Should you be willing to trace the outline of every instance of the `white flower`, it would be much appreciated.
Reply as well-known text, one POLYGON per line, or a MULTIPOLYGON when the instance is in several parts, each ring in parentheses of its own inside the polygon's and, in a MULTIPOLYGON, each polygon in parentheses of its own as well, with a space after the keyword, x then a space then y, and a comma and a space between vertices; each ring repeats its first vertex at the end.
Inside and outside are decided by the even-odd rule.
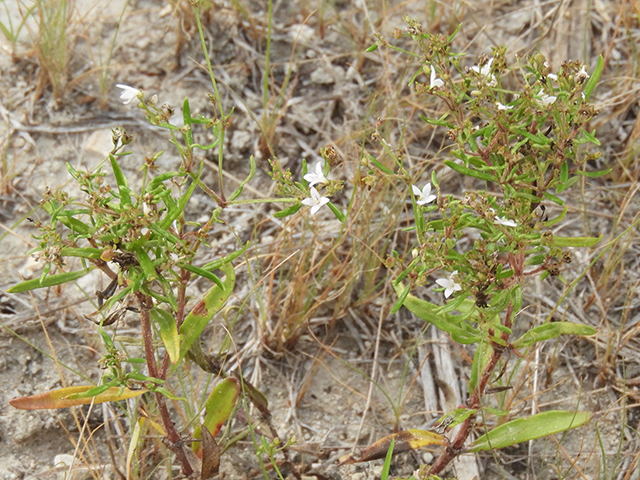
POLYGON ((500 217, 496 215, 494 219, 494 224, 500 225, 504 226, 515 227, 518 225, 515 221, 508 219, 505 217, 500 217))
POLYGON ((116 84, 116 87, 122 89, 123 91, 120 96, 120 98, 124 104, 128 104, 135 98, 139 97, 142 93, 141 91, 135 88, 122 84, 116 84))
POLYGON ((483 79, 483 81, 490 80, 486 82, 488 86, 492 87, 497 85, 497 81, 494 74, 490 74, 491 66, 493 62, 494 58, 491 58, 483 67, 473 66, 471 69, 479 74, 483 79))
POLYGON ((412 190, 416 198, 416 203, 419 205, 424 205, 433 202, 437 198, 436 195, 431 194, 431 185, 429 181, 421 190, 418 186, 412 185, 412 190))
POLYGON ((320 194, 313 186, 310 190, 310 198, 303 199, 302 202, 305 205, 311 207, 310 212, 313 215, 324 205, 328 203, 329 199, 320 195, 320 194))
POLYGON ((445 86, 444 85, 444 83, 442 79, 436 78, 436 73, 435 69, 432 64, 430 66, 431 71, 430 78, 430 87, 431 89, 441 87, 445 86))
POLYGON ((502 103, 498 102, 496 102, 496 107, 497 105, 498 110, 510 110, 514 108, 514 106, 512 105, 503 105, 502 103))
POLYGON ((441 287, 445 288, 444 294, 446 299, 454 292, 462 290, 462 286, 453 280, 453 277, 459 273, 455 269, 449 276, 448 278, 437 279, 436 282, 441 287))
POLYGON ((310 187, 312 187, 317 184, 324 184, 329 183, 323 172, 322 162, 318 162, 316 165, 316 173, 307 173, 303 178, 308 182, 310 187))
POLYGON ((557 96, 551 96, 547 94, 543 94, 541 95, 540 95, 538 100, 543 106, 547 106, 556 102, 557 96))
POLYGON ((550 73, 546 75, 548 76, 547 77, 555 81, 559 80, 558 79, 558 78, 557 74, 550 73))

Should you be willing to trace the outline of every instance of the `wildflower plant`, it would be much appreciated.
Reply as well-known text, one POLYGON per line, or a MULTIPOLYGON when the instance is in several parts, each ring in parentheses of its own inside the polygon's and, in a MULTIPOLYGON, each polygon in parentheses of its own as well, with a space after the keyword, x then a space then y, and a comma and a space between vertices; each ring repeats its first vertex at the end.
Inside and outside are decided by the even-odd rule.
POLYGON ((539 342, 565 334, 594 335, 593 327, 567 322, 550 322, 551 314, 544 324, 531 328, 518 338, 513 338, 514 327, 527 328, 518 322, 523 303, 523 291, 530 277, 556 277, 566 283, 561 271, 571 260, 570 248, 594 246, 600 238, 558 236, 550 228, 562 223, 569 210, 562 193, 582 178, 603 176, 607 171, 591 171, 599 155, 588 147, 600 144, 586 125, 597 113, 589 101, 602 69, 602 59, 591 69, 579 62, 564 62, 554 76, 542 55, 509 58, 504 47, 494 48, 490 58, 486 55, 475 62, 451 50, 455 32, 449 37, 424 33, 418 21, 406 18, 408 29, 393 36, 410 38, 416 45, 415 53, 392 45, 380 36, 369 52, 384 46, 412 56, 420 64, 409 85, 424 102, 440 102, 445 112, 438 118, 420 117, 429 124, 444 130, 452 145, 441 164, 470 179, 476 188, 458 195, 440 183, 436 166, 423 189, 400 157, 396 156, 393 170, 372 158, 370 172, 375 170, 405 179, 407 196, 413 206, 414 224, 406 230, 414 238, 411 258, 394 251, 386 265, 396 271, 393 284, 398 297, 391 313, 404 307, 450 336, 452 341, 465 345, 476 345, 465 404, 440 418, 438 432, 411 430, 386 437, 363 450, 359 458, 346 458, 347 463, 383 457, 393 439, 397 452, 429 445, 442 445, 442 451, 428 471, 437 476, 458 454, 504 447, 584 425, 592 417, 588 411, 548 411, 527 418, 501 419, 498 427, 492 428, 495 411, 486 390, 503 376, 502 365, 506 353, 524 351, 539 342), (417 288, 426 286, 443 292, 442 302, 434 303, 411 294, 417 288), (470 443, 477 419, 482 417, 484 426, 479 438, 470 443), (556 214, 550 219, 543 212, 552 204, 556 214), (451 439, 445 434, 458 426, 451 439))
MULTIPOLYGON (((203 263, 201 251, 217 225, 229 225, 225 218, 231 206, 273 202, 292 204, 295 210, 309 203, 313 214, 330 200, 305 184, 284 181, 285 198, 242 198, 244 188, 257 171, 253 157, 249 158, 250 174, 233 192, 228 192, 222 176, 224 156, 223 142, 230 115, 222 109, 215 79, 210 70, 213 92, 209 97, 220 113, 208 117, 192 114, 188 98, 182 104, 182 127, 171 122, 177 111, 168 104, 157 105, 157 98, 127 85, 117 83, 122 103, 136 105, 151 124, 166 130, 181 161, 174 171, 160 171, 156 163, 163 151, 141 161, 142 182, 138 189, 132 187, 121 165, 134 163, 134 136, 121 128, 113 129, 113 147, 105 161, 95 170, 81 170, 66 164, 83 197, 74 199, 64 190, 46 192, 41 204, 50 221, 36 223, 39 246, 32 254, 45 264, 40 276, 15 285, 9 291, 14 293, 66 284, 98 270, 108 281, 108 287, 95 293, 97 308, 86 320, 96 322, 104 353, 100 363, 104 372, 98 384, 73 386, 11 400, 13 407, 24 409, 51 409, 103 403, 140 397, 144 408, 126 404, 130 430, 127 469, 132 468, 132 456, 140 453, 140 439, 160 437, 168 452, 173 454, 185 477, 200 472, 200 478, 211 478, 217 474, 221 452, 254 430, 246 428, 231 435, 230 420, 244 402, 255 405, 258 418, 266 423, 273 439, 279 438, 269 422, 270 411, 265 397, 238 373, 227 374, 215 356, 202 350, 199 337, 218 312, 222 310, 233 291, 236 277, 233 262, 247 251, 251 244, 238 245, 232 253, 203 263), (138 314, 140 355, 116 336, 114 328, 127 312, 138 314), (213 389, 204 396, 184 383, 192 364, 218 379, 213 389), (196 192, 210 196, 216 204, 205 221, 189 221, 192 201, 196 192), (220 175, 215 186, 203 182, 204 154, 217 151, 220 175), (189 310, 189 287, 198 278, 211 282, 211 289, 189 310), (214 137, 209 143, 197 143, 207 135, 214 137), (69 272, 68 268, 80 262, 81 268, 69 272)), ((328 182, 319 169, 313 184, 328 182)), ((198 22, 204 53, 209 65, 201 26, 198 22)), ((256 415, 247 413, 247 420, 256 421, 256 415)))

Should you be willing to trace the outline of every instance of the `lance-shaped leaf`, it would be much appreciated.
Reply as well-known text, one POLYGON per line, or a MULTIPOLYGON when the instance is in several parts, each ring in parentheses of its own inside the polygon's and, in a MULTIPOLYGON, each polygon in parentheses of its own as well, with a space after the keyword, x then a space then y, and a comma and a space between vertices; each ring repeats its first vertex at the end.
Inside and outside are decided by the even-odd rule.
POLYGON ((602 234, 598 237, 563 237, 553 236, 553 245, 560 247, 590 247, 595 245, 602 239, 603 235, 602 234))
MULTIPOLYGON (((403 305, 413 313, 422 319, 432 324, 437 328, 450 334, 455 341, 464 344, 471 344, 476 342, 482 338, 480 332, 466 325, 467 328, 463 328, 464 324, 461 323, 461 318, 447 313, 439 313, 437 306, 427 301, 418 298, 410 294, 406 294, 404 284, 393 284, 398 296, 406 295, 405 299, 403 305)), ((472 303, 472 301, 467 299, 462 299, 468 301, 472 303)))
POLYGON ((579 335, 587 336, 597 334, 597 330, 593 327, 586 325, 569 322, 552 322, 533 328, 513 343, 515 349, 528 347, 542 341, 552 339, 564 334, 579 335))
POLYGON ((98 404, 107 402, 123 400, 141 395, 147 391, 146 389, 137 390, 133 390, 126 388, 121 392, 119 387, 112 387, 94 397, 80 398, 69 399, 71 395, 84 393, 97 387, 93 386, 75 386, 55 390, 31 396, 21 397, 14 399, 9 402, 13 407, 26 410, 66 408, 79 405, 98 404))
POLYGON ((526 418, 517 419, 502 425, 475 440, 470 447, 470 452, 477 452, 492 449, 502 448, 546 436, 562 432, 582 426, 589 422, 592 416, 591 412, 561 411, 548 411, 526 418))
POLYGON ((150 312, 152 320, 157 323, 160 328, 160 335, 166 350, 172 363, 174 364, 178 362, 180 351, 180 344, 175 317, 163 309, 155 308, 150 312))
POLYGON ((205 295, 203 299, 199 302, 187 316, 182 324, 180 328, 180 334, 182 338, 180 349, 180 360, 184 358, 190 348, 204 330, 207 324, 212 318, 224 305, 233 290, 235 283, 235 272, 232 264, 229 263, 219 268, 227 275, 223 283, 224 289, 221 289, 218 285, 214 285, 205 295))
POLYGON ((349 455, 341 459, 340 465, 363 462, 383 458, 386 456, 392 442, 394 443, 393 455, 427 446, 440 446, 449 444, 447 438, 437 433, 416 429, 409 429, 385 437, 362 449, 360 453, 360 457, 356 459, 349 455))
POLYGON ((28 280, 17 284, 7 290, 8 293, 17 293, 45 287, 49 287, 67 283, 79 279, 94 269, 93 267, 82 270, 73 272, 69 272, 51 275, 44 277, 43 279, 39 278, 28 280))
MULTIPOLYGON (((218 383, 208 398, 205 404, 206 416, 203 425, 213 437, 217 436, 220 430, 231 414, 238 398, 241 388, 239 383, 235 378, 229 377, 218 383)), ((204 442, 203 431, 200 426, 196 426, 194 430, 194 437, 198 439, 202 438, 204 442)), ((202 445, 198 442, 193 442, 193 449, 199 456, 202 451, 202 445)))

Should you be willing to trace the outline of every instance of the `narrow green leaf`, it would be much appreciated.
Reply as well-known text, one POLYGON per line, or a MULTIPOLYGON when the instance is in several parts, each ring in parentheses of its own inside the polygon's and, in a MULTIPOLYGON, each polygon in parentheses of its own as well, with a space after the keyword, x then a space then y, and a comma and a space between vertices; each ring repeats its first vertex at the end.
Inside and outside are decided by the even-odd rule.
POLYGON ((249 174, 245 180, 241 182, 238 188, 233 193, 229 198, 229 201, 232 201, 239 197, 241 194, 245 185, 252 179, 256 172, 256 165, 254 157, 250 155, 250 170, 249 174))
POLYGON ((99 259, 103 250, 96 248, 88 247, 82 248, 66 247, 62 247, 59 254, 63 257, 74 257, 94 259, 99 259))
POLYGON ((598 171, 589 172, 585 171, 581 171, 579 170, 575 172, 577 176, 578 175, 583 176, 591 178, 595 178, 607 175, 608 174, 614 169, 611 168, 607 169, 598 171))
POLYGON ((365 49, 366 54, 374 51, 378 49, 378 43, 376 43, 365 49))
POLYGON ((345 221, 345 217, 343 213, 332 203, 328 201, 327 205, 331 210, 339 221, 343 223, 345 221))
POLYGON ((243 254, 250 247, 251 243, 250 241, 246 241, 248 242, 240 249, 228 255, 212 262, 210 262, 202 266, 203 269, 211 271, 219 268, 223 265, 228 263, 234 260, 243 254))
POLYGON ((563 247, 590 247, 595 245, 602 239, 603 235, 601 233, 599 237, 563 237, 553 236, 553 242, 554 246, 563 247))
MULTIPOLYGON (((432 324, 437 328, 450 334, 458 342, 464 344, 471 344, 476 342, 482 338, 479 332, 469 327, 470 332, 459 326, 460 320, 455 316, 448 314, 436 314, 437 306, 425 300, 420 299, 408 293, 403 304, 403 305, 413 313, 422 319, 432 324)), ((404 287, 402 284, 394 285, 397 295, 402 295, 404 291, 404 287)))
POLYGON ((591 412, 561 411, 548 411, 526 418, 517 419, 502 425, 475 440, 468 451, 473 453, 486 450, 502 448, 546 436, 562 432, 582 426, 589 422, 592 416, 591 412))
POLYGON ((91 267, 83 270, 72 272, 68 272, 46 276, 42 279, 38 278, 25 281, 17 284, 7 290, 8 293, 17 293, 35 289, 49 287, 66 283, 77 280, 92 271, 96 267, 91 267))
POLYGON ((561 335, 565 334, 587 336, 597 334, 597 330, 593 327, 586 325, 569 322, 552 322, 546 324, 540 325, 530 330, 513 343, 513 347, 517 349, 531 346, 539 342, 555 338, 561 335))
POLYGON ((465 167, 454 162, 449 160, 444 162, 449 168, 462 174, 468 176, 491 182, 498 182, 498 180, 495 176, 482 172, 465 167))
POLYGON ((188 98, 189 97, 185 97, 183 104, 183 118, 184 126, 189 128, 181 129, 185 143, 190 148, 193 144, 193 135, 191 127, 192 127, 192 120, 188 98))
POLYGON ((180 351, 180 360, 184 358, 190 348, 204 330, 207 324, 213 317, 224 305, 233 290, 235 283, 235 272, 232 264, 228 263, 220 267, 226 277, 223 283, 224 290, 217 285, 213 286, 187 316, 181 326, 180 331, 180 335, 182 339, 180 351))
POLYGON ((129 206, 132 205, 131 197, 130 197, 128 185, 126 178, 121 170, 116 158, 113 154, 109 155, 111 165, 118 187, 121 204, 129 206))
POLYGON ((133 251, 134 250, 139 263, 144 273, 145 277, 145 281, 150 282, 156 279, 157 275, 154 266, 147 253, 142 247, 134 247, 133 251))
POLYGON ((296 204, 277 212, 272 215, 276 218, 283 218, 292 215, 296 213, 302 208, 302 204, 296 204))
POLYGON ((603 69, 603 57, 604 56, 600 55, 596 66, 594 71, 585 85, 584 89, 585 99, 588 101, 598 81, 600 76, 603 69))
POLYGON ((393 171, 386 167, 376 159, 376 158, 369 154, 369 158, 372 163, 380 170, 390 175, 393 175, 394 173, 393 171))
POLYGON ((410 291, 410 285, 407 285, 403 291, 399 296, 398 299, 394 305, 389 314, 393 314, 397 312, 401 307, 410 291))
POLYGON ((488 362, 493 351, 489 341, 486 339, 482 339, 478 344, 474 357, 470 375, 469 385, 468 386, 470 396, 475 389, 484 369, 488 362))
POLYGON ((448 128, 453 128, 456 126, 451 123, 443 120, 449 116, 449 113, 445 113, 438 119, 432 119, 421 114, 420 113, 420 118, 427 123, 431 125, 447 127, 448 128))
POLYGON ((160 336, 167 352, 172 363, 176 364, 180 355, 180 344, 176 321, 174 316, 165 310, 158 308, 153 308, 150 313, 152 320, 157 323, 160 329, 160 336))
POLYGON ((182 268, 190 272, 210 280, 220 287, 222 289, 224 289, 224 286, 221 280, 215 275, 211 271, 200 268, 187 263, 179 263, 178 265, 182 268))

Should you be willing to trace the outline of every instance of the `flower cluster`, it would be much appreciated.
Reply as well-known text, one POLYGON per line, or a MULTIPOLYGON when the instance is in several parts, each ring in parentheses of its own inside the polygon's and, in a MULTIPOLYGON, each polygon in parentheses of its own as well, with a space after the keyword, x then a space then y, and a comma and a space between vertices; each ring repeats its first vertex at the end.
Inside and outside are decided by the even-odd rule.
POLYGON ((310 187, 310 197, 302 200, 302 204, 310 207, 310 214, 313 215, 318 212, 321 207, 329 202, 329 198, 322 196, 315 187, 315 185, 323 185, 328 183, 328 180, 324 174, 323 169, 322 160, 316 164, 315 173, 306 173, 303 177, 308 183, 310 187))

